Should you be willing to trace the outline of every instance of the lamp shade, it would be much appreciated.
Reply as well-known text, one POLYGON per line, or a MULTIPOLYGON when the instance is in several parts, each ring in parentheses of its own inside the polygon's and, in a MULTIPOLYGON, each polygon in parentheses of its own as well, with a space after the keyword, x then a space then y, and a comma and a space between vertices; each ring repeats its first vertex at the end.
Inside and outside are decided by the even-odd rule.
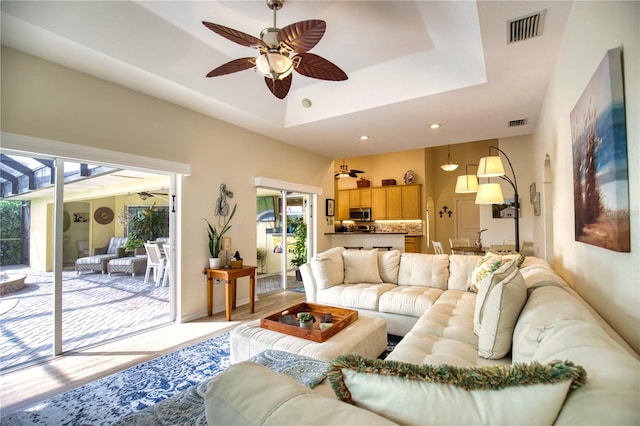
POLYGON ((288 76, 293 71, 293 63, 290 58, 277 52, 266 52, 256 58, 256 67, 260 73, 275 80, 276 79, 282 79, 288 76))
POLYGON ((504 204, 504 199, 500 184, 498 183, 488 183, 486 184, 482 184, 478 186, 478 191, 476 197, 475 204, 504 204))
POLYGON ((501 158, 498 156, 488 156, 480 159, 477 175, 479 177, 494 177, 501 176, 505 175, 503 164, 501 158))
POLYGON ((229 251, 231 248, 231 243, 232 239, 229 237, 223 237, 221 240, 220 245, 220 249, 224 251, 229 251))
POLYGON ((473 193, 478 191, 478 181, 476 175, 462 175, 458 176, 456 185, 455 190, 456 193, 473 193))

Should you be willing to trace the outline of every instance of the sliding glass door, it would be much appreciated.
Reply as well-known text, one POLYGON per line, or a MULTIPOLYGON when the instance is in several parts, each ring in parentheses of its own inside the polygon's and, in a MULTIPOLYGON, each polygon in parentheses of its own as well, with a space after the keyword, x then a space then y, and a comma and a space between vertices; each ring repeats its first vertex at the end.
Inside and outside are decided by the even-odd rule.
POLYGON ((2 371, 23 366, 62 353, 84 348, 174 321, 173 297, 176 283, 174 279, 161 280, 145 279, 146 257, 142 244, 131 243, 129 237, 131 221, 149 210, 158 221, 159 231, 154 238, 170 241, 172 215, 170 207, 171 176, 50 158, 38 158, 2 152, 2 203, 18 203, 29 206, 29 216, 22 215, 22 224, 2 222, 2 236, 6 229, 22 228, 21 241, 28 246, 27 256, 15 254, 16 246, 2 243, 1 277, 23 274, 26 286, 2 295, 0 349, 3 354, 0 366, 2 371))

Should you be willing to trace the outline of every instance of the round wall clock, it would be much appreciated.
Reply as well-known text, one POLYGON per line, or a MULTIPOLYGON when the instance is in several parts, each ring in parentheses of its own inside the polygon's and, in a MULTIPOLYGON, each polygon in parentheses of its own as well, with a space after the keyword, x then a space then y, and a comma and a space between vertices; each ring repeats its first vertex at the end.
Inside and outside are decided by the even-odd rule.
POLYGON ((108 224, 112 222, 114 218, 114 211, 107 207, 100 207, 95 211, 94 216, 95 221, 100 224, 108 224))

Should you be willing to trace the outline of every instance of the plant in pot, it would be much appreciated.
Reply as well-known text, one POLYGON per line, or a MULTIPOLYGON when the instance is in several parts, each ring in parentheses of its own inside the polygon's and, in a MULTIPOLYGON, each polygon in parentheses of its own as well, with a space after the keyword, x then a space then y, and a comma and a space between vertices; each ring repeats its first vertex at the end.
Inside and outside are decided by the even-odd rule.
POLYGON ((298 268, 303 264, 307 262, 307 248, 306 244, 307 236, 307 227, 302 218, 297 218, 292 221, 291 225, 293 229, 293 238, 295 239, 292 252, 292 258, 290 262, 291 266, 296 268, 296 278, 299 282, 302 280, 300 272, 298 268))
POLYGON ((208 246, 210 255, 209 262, 209 267, 212 269, 219 268, 221 264, 221 260, 219 256, 221 243, 221 240, 225 233, 231 228, 230 223, 236 212, 237 204, 235 204, 227 219, 223 221, 220 230, 205 219, 208 226, 208 246))
POLYGON ((298 318, 300 323, 300 327, 303 328, 311 329, 315 320, 315 319, 314 315, 308 312, 302 312, 298 314, 298 318))

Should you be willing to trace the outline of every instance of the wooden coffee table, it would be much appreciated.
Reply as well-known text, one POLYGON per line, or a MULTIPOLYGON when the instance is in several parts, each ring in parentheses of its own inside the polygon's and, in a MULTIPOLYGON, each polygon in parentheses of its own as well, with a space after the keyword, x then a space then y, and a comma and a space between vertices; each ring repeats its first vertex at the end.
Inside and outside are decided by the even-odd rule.
POLYGON ((277 312, 265 318, 248 322, 237 327, 230 332, 230 363, 235 363, 247 360, 267 349, 274 349, 302 355, 324 361, 329 361, 342 354, 353 353, 372 358, 376 358, 386 350, 387 342, 386 321, 381 318, 363 315, 358 315, 358 311, 315 304, 299 304, 288 308, 290 313, 295 310, 315 313, 317 320, 322 313, 332 313, 332 326, 322 331, 318 328, 310 331, 302 329, 298 326, 283 324, 278 321, 282 311, 277 312), (333 335, 321 334, 334 328, 333 335), (301 330, 305 335, 300 337, 296 334, 301 330), (269 329, 270 326, 281 330, 269 329))

